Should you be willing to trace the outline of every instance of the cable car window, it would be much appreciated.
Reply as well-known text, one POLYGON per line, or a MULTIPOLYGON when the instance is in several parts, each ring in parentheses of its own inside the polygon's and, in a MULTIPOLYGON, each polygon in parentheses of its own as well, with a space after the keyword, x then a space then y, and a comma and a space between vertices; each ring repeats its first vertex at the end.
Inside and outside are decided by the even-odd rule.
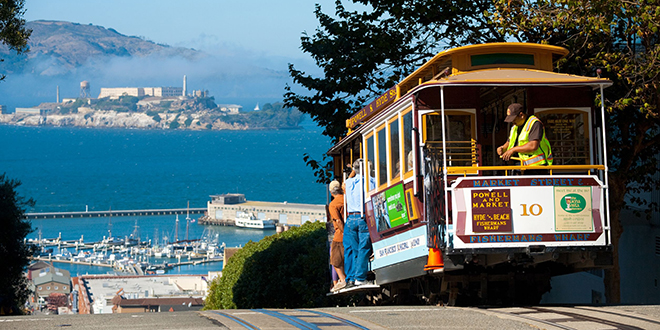
POLYGON ((535 115, 544 123, 546 137, 550 143, 554 159, 552 165, 586 165, 590 164, 590 148, 589 119, 588 112, 570 109, 555 109, 557 110, 537 111, 535 115))
MULTIPOLYGON (((447 142, 461 141, 468 142, 472 139, 471 124, 471 116, 467 114, 465 115, 446 115, 445 120, 445 124, 447 128, 447 142)), ((442 142, 442 119, 440 115, 426 115, 426 141, 437 142, 442 142)))
MULTIPOLYGON (((449 113, 445 112, 446 138, 447 158, 448 166, 475 166, 478 158, 476 142, 474 140, 473 128, 474 115, 470 113, 465 113, 453 111, 449 113)), ((424 131, 425 141, 428 147, 442 149, 442 117, 437 113, 425 115, 424 121, 425 125, 424 131)))
POLYGON ((377 174, 376 176, 377 180, 377 186, 385 185, 387 182, 387 154, 386 135, 386 131, 384 126, 376 130, 377 156, 377 164, 376 168, 377 174))
POLYGON ((412 119, 412 112, 413 111, 409 110, 402 115, 403 131, 403 140, 404 154, 406 158, 404 164, 406 173, 411 172, 412 173, 413 166, 412 143, 412 126, 413 128, 412 119))
POLYGON ((390 165, 390 169, 391 173, 390 178, 394 180, 400 178, 400 168, 401 170, 400 161, 400 146, 399 125, 399 121, 400 120, 396 119, 389 123, 390 153, 390 158, 391 160, 390 165))
MULTIPOLYGON (((374 177, 375 170, 374 167, 375 161, 374 146, 374 135, 368 135, 366 139, 367 161, 363 169, 365 172, 365 177, 374 177)), ((367 191, 371 190, 371 186, 367 186, 367 191)))
POLYGON ((474 55, 470 56, 472 66, 479 66, 497 64, 511 64, 534 65, 534 55, 528 54, 502 53, 496 53, 492 54, 486 54, 474 55))

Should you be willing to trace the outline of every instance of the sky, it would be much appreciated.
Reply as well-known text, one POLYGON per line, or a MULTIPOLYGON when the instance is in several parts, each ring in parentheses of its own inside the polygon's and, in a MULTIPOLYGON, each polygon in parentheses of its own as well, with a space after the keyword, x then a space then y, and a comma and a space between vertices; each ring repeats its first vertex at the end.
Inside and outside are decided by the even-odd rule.
MULTIPOLYGON (((114 58, 102 63, 90 63, 63 74, 44 74, 48 71, 9 76, 0 87, 0 103, 15 107, 32 107, 44 102, 54 102, 56 86, 60 88, 62 97, 76 97, 79 93, 79 81, 91 81, 91 95, 98 95, 101 87, 137 87, 180 86, 183 74, 188 76, 188 90, 208 90, 218 104, 240 104, 246 109, 253 109, 256 103, 279 102, 283 100, 284 88, 288 83, 296 91, 307 92, 292 83, 287 64, 294 64, 297 69, 316 76, 321 72, 309 55, 300 51, 300 39, 304 30, 312 36, 319 24, 314 14, 315 4, 321 4, 324 13, 335 14, 335 0, 202 0, 187 1, 159 0, 26 0, 24 17, 27 21, 42 20, 53 20, 102 26, 128 36, 137 36, 157 43, 199 50, 211 56, 196 62, 170 58, 114 58)), ((358 5, 346 4, 348 9, 358 9, 358 5)), ((57 71, 62 68, 51 68, 50 72, 57 71)), ((48 67, 49 63, 44 61, 43 66, 48 67)))
POLYGON ((277 56, 295 59, 307 57, 299 50, 301 33, 306 30, 311 35, 319 24, 313 12, 316 3, 320 4, 326 13, 334 13, 334 0, 197 0, 193 1, 169 0, 56 0, 26 0, 25 5, 26 12, 24 17, 27 21, 38 20, 59 20, 85 24, 98 25, 114 29, 120 33, 130 36, 140 36, 158 43, 210 51, 220 48, 228 48, 272 56, 277 56))

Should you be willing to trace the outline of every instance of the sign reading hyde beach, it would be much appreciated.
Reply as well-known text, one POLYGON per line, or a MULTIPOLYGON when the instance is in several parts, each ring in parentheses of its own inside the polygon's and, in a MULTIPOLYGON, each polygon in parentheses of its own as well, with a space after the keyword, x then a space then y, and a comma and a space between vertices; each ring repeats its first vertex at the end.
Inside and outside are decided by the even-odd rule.
POLYGON ((471 191, 472 216, 473 220, 472 226, 475 233, 494 232, 508 232, 512 231, 511 209, 510 189, 495 189, 491 190, 475 190, 471 191))

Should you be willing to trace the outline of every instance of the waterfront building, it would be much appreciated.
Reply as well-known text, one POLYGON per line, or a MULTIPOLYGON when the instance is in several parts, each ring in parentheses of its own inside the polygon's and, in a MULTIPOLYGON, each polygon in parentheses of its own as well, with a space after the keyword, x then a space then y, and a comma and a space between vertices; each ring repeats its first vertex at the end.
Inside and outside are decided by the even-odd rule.
POLYGON ((50 264, 43 262, 39 262, 34 264, 28 268, 28 278, 32 280, 35 290, 35 299, 43 298, 44 299, 52 293, 61 293, 67 295, 71 292, 71 279, 70 274, 68 271, 54 267, 50 264))
POLYGON ((327 218, 325 205, 319 204, 303 204, 299 203, 247 201, 244 194, 223 194, 221 195, 211 195, 211 201, 207 202, 207 215, 212 220, 235 220, 238 215, 244 212, 252 213, 258 220, 273 219, 278 220, 279 224, 297 226, 309 221, 320 221, 325 222, 327 218))

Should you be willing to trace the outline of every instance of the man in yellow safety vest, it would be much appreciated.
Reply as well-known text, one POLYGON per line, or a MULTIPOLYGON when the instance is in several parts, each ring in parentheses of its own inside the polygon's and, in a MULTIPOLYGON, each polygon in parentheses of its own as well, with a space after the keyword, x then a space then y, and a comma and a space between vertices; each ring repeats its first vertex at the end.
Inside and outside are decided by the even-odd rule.
MULTIPOLYGON (((539 166, 552 165, 553 159, 550 144, 546 137, 543 124, 535 115, 528 116, 525 109, 521 104, 513 103, 508 107, 505 122, 514 123, 514 125, 511 129, 509 137, 505 144, 497 148, 497 152, 503 160, 507 161, 512 157, 514 153, 518 153, 523 166, 539 166)), ((532 174, 527 171, 526 174, 532 174)))

